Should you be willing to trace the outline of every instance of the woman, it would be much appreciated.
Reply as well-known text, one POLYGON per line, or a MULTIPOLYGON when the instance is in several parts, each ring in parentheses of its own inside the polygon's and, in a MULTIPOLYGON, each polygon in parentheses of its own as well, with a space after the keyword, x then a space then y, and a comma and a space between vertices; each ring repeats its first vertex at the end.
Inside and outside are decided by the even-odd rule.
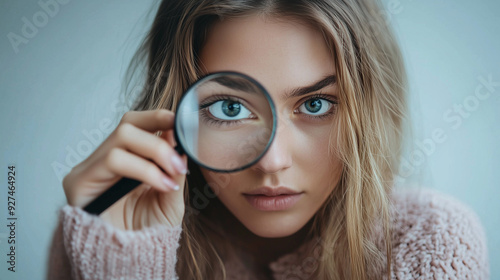
POLYGON ((51 250, 49 278, 102 279, 123 279, 332 279, 428 278, 463 277, 483 279, 489 277, 484 233, 475 214, 451 198, 432 192, 393 191, 398 168, 406 119, 406 77, 401 55, 391 30, 380 16, 381 6, 374 0, 354 1, 185 1, 162 1, 152 27, 137 57, 148 57, 146 85, 132 111, 125 114, 117 128, 88 158, 78 165, 64 178, 63 185, 68 203, 61 211, 59 224, 51 250), (209 171, 176 154, 172 135, 173 119, 177 103, 188 86, 207 73, 229 70, 245 73, 262 83, 276 104, 279 130, 267 153, 252 167, 236 173, 222 174, 209 171), (142 185, 99 216, 91 216, 80 209, 124 176, 143 181, 142 185), (277 195, 285 192, 297 194, 301 198, 293 206, 283 209, 272 200, 267 204, 251 204, 247 198, 252 195, 277 195))

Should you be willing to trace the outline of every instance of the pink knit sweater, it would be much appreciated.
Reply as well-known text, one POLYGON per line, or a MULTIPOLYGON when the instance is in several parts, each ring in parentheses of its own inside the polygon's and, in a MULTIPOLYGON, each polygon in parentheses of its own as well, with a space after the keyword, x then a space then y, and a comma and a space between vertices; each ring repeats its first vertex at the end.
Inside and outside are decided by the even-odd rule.
MULTIPOLYGON (((395 192, 393 196, 394 207, 392 275, 392 279, 489 279, 489 267, 485 234, 479 219, 471 209, 448 195, 429 190, 406 190, 395 192)), ((175 271, 176 251, 179 246, 181 227, 157 226, 137 231, 126 231, 115 228, 98 217, 90 215, 78 208, 67 205, 60 210, 59 223, 54 235, 50 251, 48 279, 178 279, 175 271)), ((274 279, 310 279, 310 268, 316 258, 304 254, 306 246, 319 245, 315 244, 304 244, 294 252, 281 257, 270 264, 274 279)), ((234 260, 226 265, 228 279, 253 279, 240 262, 234 260)))

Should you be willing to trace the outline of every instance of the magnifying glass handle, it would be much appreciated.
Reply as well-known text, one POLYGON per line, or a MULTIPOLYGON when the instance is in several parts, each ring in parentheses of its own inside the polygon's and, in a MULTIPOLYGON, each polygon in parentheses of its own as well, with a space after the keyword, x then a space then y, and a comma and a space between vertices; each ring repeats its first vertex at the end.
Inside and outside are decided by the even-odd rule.
MULTIPOLYGON (((124 177, 116 183, 93 201, 83 208, 83 210, 91 214, 99 215, 116 202, 131 191, 141 184, 143 182, 133 179, 124 177)), ((183 152, 182 148, 178 145, 173 148, 182 156, 183 152)), ((163 171, 164 171, 161 167, 157 166, 163 171)))
POLYGON ((124 177, 107 190, 97 198, 82 209, 91 214, 99 215, 121 198, 141 184, 141 181, 129 178, 124 177))

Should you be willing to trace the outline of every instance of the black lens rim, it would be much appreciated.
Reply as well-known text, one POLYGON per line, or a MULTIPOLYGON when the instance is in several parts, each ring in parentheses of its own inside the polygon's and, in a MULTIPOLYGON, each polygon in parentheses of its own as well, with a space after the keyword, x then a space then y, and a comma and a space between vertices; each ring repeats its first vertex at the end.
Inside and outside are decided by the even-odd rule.
POLYGON ((174 137, 177 143, 176 151, 182 154, 183 153, 187 155, 194 163, 208 170, 220 173, 230 173, 240 171, 250 167, 256 163, 266 154, 274 139, 277 127, 277 121, 275 105, 267 90, 256 80, 248 75, 237 71, 219 71, 210 73, 200 78, 187 89, 177 104, 177 109, 182 102, 187 94, 196 87, 207 80, 212 79, 218 76, 232 75, 244 78, 256 85, 265 96, 270 107, 273 120, 273 123, 271 135, 266 146, 259 156, 249 163, 237 168, 231 169, 219 169, 208 166, 200 161, 185 148, 183 142, 179 140, 178 131, 178 124, 179 118, 177 113, 175 114, 174 125, 174 137))

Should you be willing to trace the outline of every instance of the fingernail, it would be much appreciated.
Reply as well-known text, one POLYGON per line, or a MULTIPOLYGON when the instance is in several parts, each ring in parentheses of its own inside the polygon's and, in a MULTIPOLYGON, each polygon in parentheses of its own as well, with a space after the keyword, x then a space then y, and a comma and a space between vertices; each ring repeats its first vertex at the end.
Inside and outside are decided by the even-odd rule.
POLYGON ((166 177, 162 178, 162 180, 165 186, 166 186, 170 189, 175 190, 179 190, 179 186, 173 181, 170 179, 166 177))
POLYGON ((178 172, 182 174, 186 174, 187 173, 187 169, 185 165, 181 159, 176 155, 173 155, 172 158, 172 162, 174 166, 174 167, 178 172))

